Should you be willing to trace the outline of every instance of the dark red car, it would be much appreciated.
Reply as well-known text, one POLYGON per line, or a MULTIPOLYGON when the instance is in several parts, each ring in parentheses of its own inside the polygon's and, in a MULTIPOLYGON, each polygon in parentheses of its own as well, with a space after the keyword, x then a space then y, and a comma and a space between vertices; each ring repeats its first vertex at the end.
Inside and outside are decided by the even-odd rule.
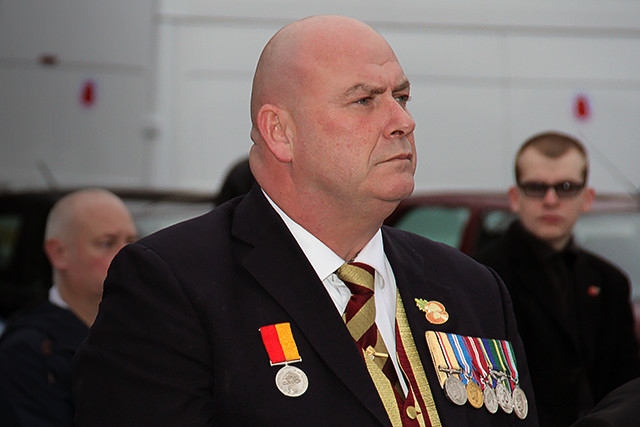
MULTIPOLYGON (((436 192, 430 193, 415 194, 401 203, 391 216, 386 220, 386 224, 422 235, 458 248, 462 251, 471 255, 504 232, 514 217, 510 211, 506 192, 436 192)), ((632 283, 632 298, 636 315, 636 329, 640 340, 640 196, 620 195, 598 195, 591 211, 580 218, 574 230, 575 238, 580 245, 608 259, 628 273, 632 283)))

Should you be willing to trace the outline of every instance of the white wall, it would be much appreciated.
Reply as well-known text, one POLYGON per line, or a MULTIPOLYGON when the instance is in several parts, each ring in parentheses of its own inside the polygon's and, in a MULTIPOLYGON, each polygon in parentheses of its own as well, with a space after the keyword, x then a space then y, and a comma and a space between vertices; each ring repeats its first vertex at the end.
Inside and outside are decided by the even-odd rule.
POLYGON ((44 186, 47 182, 38 165, 43 164, 61 185, 101 184, 124 185, 149 183, 148 157, 144 131, 144 114, 153 110, 154 74, 153 0, 111 0, 107 2, 79 0, 0 0, 0 142, 0 187, 44 186), (86 107, 80 100, 85 82, 94 83, 94 104, 86 107), (40 59, 45 56, 52 58, 53 64, 44 66, 40 59))
POLYGON ((261 49, 276 29, 296 18, 319 13, 340 13, 368 21, 390 41, 412 83, 411 111, 418 124, 416 132, 419 154, 417 189, 480 188, 503 188, 511 182, 511 160, 518 145, 532 133, 551 128, 572 132, 584 139, 592 154, 592 181, 599 190, 620 191, 628 190, 616 171, 640 187, 640 170, 635 166, 640 156, 640 69, 640 2, 633 0, 590 1, 586 0, 460 0, 455 2, 430 0, 361 0, 320 2, 239 0, 165 0, 93 2, 78 0, 48 0, 47 10, 34 13, 36 0, 0 0, 0 151, 0 184, 39 183, 33 161, 44 159, 63 184, 81 184, 85 181, 214 191, 231 163, 249 151, 249 103, 251 75, 261 49), (74 93, 86 76, 97 76, 102 103, 89 110, 78 107, 74 93), (33 61, 42 52, 51 51, 98 57, 75 64, 44 68, 33 61), (578 94, 588 98, 592 113, 588 121, 577 120, 572 108, 578 94), (50 20, 64 8, 66 19, 50 20), (15 25, 17 15, 31 24, 15 25), (46 103, 37 95, 50 92, 46 103), (85 26, 77 26, 77 19, 86 20, 85 26), (49 29, 55 23, 60 35, 49 29), (59 39, 58 46, 46 42, 59 39))

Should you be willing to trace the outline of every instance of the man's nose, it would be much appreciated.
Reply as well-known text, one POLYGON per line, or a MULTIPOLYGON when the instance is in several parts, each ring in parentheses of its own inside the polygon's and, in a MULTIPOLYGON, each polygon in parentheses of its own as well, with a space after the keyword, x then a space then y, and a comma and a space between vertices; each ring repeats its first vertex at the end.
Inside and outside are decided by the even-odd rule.
POLYGON ((545 203, 550 204, 554 204, 558 202, 559 201, 559 197, 556 189, 552 186, 550 186, 547 190, 545 194, 543 199, 545 203))
POLYGON ((408 110, 394 99, 394 102, 392 108, 389 132, 389 136, 404 136, 412 133, 415 129, 416 124, 408 110))

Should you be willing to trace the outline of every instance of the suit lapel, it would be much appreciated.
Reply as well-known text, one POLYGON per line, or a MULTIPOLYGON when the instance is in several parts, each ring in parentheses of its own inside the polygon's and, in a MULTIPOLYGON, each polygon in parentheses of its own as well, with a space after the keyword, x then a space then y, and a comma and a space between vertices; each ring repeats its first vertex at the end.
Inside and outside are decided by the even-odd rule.
MULTIPOLYGON (((392 267, 399 293, 400 292, 407 316, 416 340, 420 339, 414 334, 419 333, 424 340, 424 332, 428 329, 439 330, 438 326, 426 322, 424 313, 418 309, 415 299, 435 300, 443 303, 448 310, 454 300, 452 290, 449 284, 441 282, 437 277, 428 273, 428 268, 425 264, 423 257, 416 254, 412 248, 391 237, 388 232, 383 232, 385 253, 392 267)), ((457 317, 451 316, 447 323, 448 330, 456 327, 457 317)), ((424 341, 426 346, 426 338, 424 341)))
MULTIPOLYGON (((583 349, 583 354, 594 356, 596 353, 595 348, 597 344, 595 331, 598 330, 597 323, 598 319, 602 319, 598 303, 602 285, 600 278, 596 271, 589 267, 584 256, 578 254, 576 260, 576 271, 577 271, 575 295, 576 301, 578 328, 583 349)), ((588 360, 588 363, 593 364, 594 360, 588 360)))
POLYGON ((259 188, 255 187, 238 206, 232 232, 238 238, 252 246, 241 260, 244 267, 271 296, 291 317, 293 325, 298 328, 317 353, 344 383, 383 424, 389 424, 387 415, 360 355, 342 319, 325 289, 303 252, 281 219, 266 199, 259 188))
POLYGON ((417 254, 413 248, 392 235, 391 231, 383 227, 383 233, 385 252, 393 270, 396 282, 397 289, 400 294, 414 342, 429 383, 433 397, 437 402, 442 397, 439 391, 439 382, 425 336, 426 331, 450 331, 459 329, 460 316, 456 316, 456 300, 450 283, 443 282, 440 274, 433 274, 433 270, 438 268, 438 260, 429 260, 428 253, 426 259, 423 254, 417 254), (416 298, 439 301, 444 305, 450 316, 447 322, 439 325, 428 322, 423 311, 419 309, 416 303, 416 298))

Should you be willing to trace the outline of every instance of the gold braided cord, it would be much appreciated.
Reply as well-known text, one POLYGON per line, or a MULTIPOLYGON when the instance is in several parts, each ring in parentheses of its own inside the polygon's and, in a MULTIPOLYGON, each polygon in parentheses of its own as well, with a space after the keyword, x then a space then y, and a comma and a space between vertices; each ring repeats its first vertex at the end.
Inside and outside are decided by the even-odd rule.
POLYGON ((363 354, 366 365, 387 413, 391 422, 393 427, 402 427, 402 421, 399 407, 395 395, 394 389, 386 375, 382 371, 368 355, 363 354))
POLYGON ((429 419, 431 423, 432 427, 442 427, 427 377, 423 367, 410 329, 401 297, 399 292, 397 292, 396 301, 396 317, 402 343, 416 381, 420 393, 425 403, 429 419))

